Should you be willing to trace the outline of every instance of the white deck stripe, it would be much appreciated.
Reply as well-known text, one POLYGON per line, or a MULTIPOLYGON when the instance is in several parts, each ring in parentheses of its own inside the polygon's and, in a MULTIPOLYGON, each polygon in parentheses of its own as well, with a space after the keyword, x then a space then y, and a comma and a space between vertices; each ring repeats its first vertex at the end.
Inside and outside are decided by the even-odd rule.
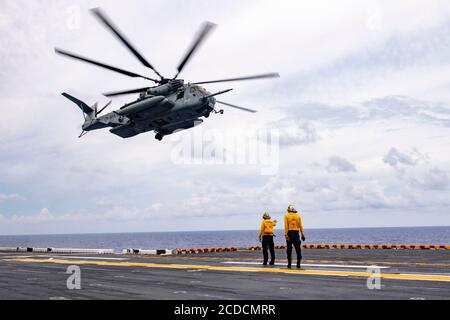
MULTIPOLYGON (((103 257, 91 256, 87 257, 77 256, 55 255, 41 255, 37 256, 32 256, 37 258, 42 257, 48 257, 57 259, 58 258, 66 258, 92 260, 112 260, 122 261, 126 261, 130 260, 127 258, 123 258, 103 257)), ((16 256, 16 258, 23 258, 20 256, 16 256)))

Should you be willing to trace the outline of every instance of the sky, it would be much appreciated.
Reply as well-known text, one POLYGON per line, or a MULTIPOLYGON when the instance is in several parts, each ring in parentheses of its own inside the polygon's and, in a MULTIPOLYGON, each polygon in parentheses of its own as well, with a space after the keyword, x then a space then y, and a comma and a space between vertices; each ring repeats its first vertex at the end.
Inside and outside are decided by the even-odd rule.
MULTIPOLYGON (((450 225, 450 7, 445 0, 410 0, 274 1, 270 0, 102 1, 0 0, 0 234, 23 234, 257 229, 264 210, 280 221, 288 205, 293 204, 300 212, 305 228, 324 228, 430 226, 450 225), (221 100, 259 110, 255 115, 226 107, 224 115, 214 115, 192 130, 177 133, 158 143, 151 132, 124 140, 104 130, 93 132, 78 140, 83 117, 78 108, 60 95, 64 90, 91 104, 108 102, 101 92, 148 86, 148 81, 130 78, 55 55, 54 46, 150 76, 154 76, 93 18, 89 8, 101 7, 154 66, 166 76, 174 75, 178 64, 203 21, 216 22, 217 28, 186 67, 181 76, 188 82, 279 71, 280 79, 205 85, 209 92, 232 88, 221 100)), ((110 110, 118 108, 136 97, 128 96, 114 99, 110 110)))

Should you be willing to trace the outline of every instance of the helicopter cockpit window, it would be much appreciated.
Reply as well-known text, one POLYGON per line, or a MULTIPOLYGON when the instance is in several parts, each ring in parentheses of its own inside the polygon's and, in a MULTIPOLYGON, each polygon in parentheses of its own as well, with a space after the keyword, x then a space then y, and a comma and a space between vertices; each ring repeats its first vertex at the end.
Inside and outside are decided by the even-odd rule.
POLYGON ((185 91, 183 90, 184 91, 180 91, 177 96, 177 100, 183 99, 184 97, 185 91))

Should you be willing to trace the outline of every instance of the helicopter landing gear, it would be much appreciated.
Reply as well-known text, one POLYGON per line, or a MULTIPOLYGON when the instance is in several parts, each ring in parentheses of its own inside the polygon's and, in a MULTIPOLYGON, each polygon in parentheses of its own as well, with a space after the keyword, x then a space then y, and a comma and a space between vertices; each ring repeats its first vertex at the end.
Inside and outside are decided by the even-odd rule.
POLYGON ((163 140, 164 135, 160 134, 162 133, 157 133, 155 137, 156 140, 161 141, 163 140))
POLYGON ((224 114, 224 110, 223 109, 218 111, 214 110, 215 115, 216 114, 222 114, 223 115, 224 114))

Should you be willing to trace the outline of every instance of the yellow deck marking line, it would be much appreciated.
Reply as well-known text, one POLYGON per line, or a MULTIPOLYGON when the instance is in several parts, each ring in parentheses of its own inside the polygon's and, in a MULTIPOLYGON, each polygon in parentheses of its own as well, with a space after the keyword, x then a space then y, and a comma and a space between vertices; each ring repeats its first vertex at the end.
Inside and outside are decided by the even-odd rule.
MULTIPOLYGON (((450 267, 450 263, 437 263, 415 262, 411 262, 389 261, 358 261, 354 260, 344 261, 322 260, 318 260, 315 262, 326 263, 343 263, 341 264, 350 263, 363 263, 373 265, 371 264, 390 265, 396 265, 417 266, 426 266, 445 267, 450 267)), ((309 260, 305 260, 305 262, 307 261, 309 260)))
MULTIPOLYGON (((450 263, 441 263, 411 262, 387 261, 364 261, 350 260, 346 261, 342 260, 309 260, 305 259, 301 262, 308 263, 322 263, 345 264, 355 264, 394 265, 422 266, 450 267, 450 263)), ((180 259, 195 260, 218 260, 223 261, 224 259, 228 260, 249 261, 253 261, 256 259, 253 257, 241 257, 237 258, 233 257, 216 257, 194 256, 181 256, 180 259)), ((165 259, 173 258, 173 256, 137 256, 137 258, 145 258, 156 259, 167 258, 165 259)), ((287 259, 278 259, 276 261, 287 262, 287 259)))
MULTIPOLYGON (((32 263, 52 263, 59 264, 82 265, 116 266, 127 267, 167 268, 172 269, 196 269, 220 271, 258 272, 273 273, 299 274, 304 275, 335 276, 348 277, 346 276, 361 277, 373 277, 374 273, 353 271, 339 271, 317 270, 296 270, 284 269, 253 267, 213 266, 204 265, 174 264, 162 264, 150 263, 128 262, 102 261, 92 261, 82 260, 84 261, 55 259, 51 260, 43 259, 18 258, 16 259, 3 259, 3 261, 29 262, 32 263)), ((388 279, 405 280, 432 281, 441 281, 450 282, 450 276, 426 274, 395 274, 381 273, 380 278, 388 279)))
MULTIPOLYGON (((419 266, 435 266, 446 267, 450 267, 450 263, 443 263, 439 262, 437 263, 415 262, 411 262, 389 261, 359 261, 353 260, 345 261, 323 260, 316 260, 316 262, 327 263, 364 263, 368 264, 393 265, 398 265, 419 266)), ((309 261, 313 261, 315 260, 311 260, 309 261)))

